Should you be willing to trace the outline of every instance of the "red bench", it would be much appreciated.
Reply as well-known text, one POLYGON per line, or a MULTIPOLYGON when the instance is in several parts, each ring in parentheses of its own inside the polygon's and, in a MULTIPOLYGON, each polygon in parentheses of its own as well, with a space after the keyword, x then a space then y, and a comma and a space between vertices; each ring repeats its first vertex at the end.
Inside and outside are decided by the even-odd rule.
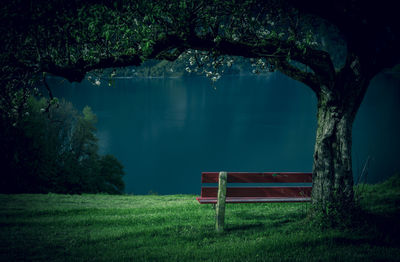
MULTIPOLYGON (((271 183, 279 183, 282 185, 274 186, 264 186, 260 187, 256 186, 249 187, 245 186, 235 187, 227 187, 226 192, 226 203, 252 203, 275 202, 306 202, 311 200, 312 180, 312 173, 286 172, 271 172, 255 173, 233 172, 227 172, 227 183, 262 183, 266 184, 271 183), (306 186, 294 186, 289 184, 292 183, 310 183, 306 186)), ((218 183, 219 172, 202 172, 202 180, 201 196, 197 198, 200 204, 216 204, 217 202, 218 186, 209 186, 208 183, 218 183)))
POLYGON ((225 203, 253 203, 276 202, 307 202, 311 200, 312 183, 312 173, 286 172, 272 172, 254 173, 232 172, 202 172, 202 181, 201 196, 196 198, 200 204, 213 204, 216 209, 216 228, 217 232, 222 232, 224 227, 225 203), (262 183, 267 185, 262 186, 248 186, 228 187, 227 183, 240 183, 244 184, 249 183, 255 184, 262 183), (293 185, 293 183, 308 183, 305 185, 293 185), (218 183, 218 186, 214 185, 208 185, 211 183, 218 183), (279 185, 268 185, 272 183, 279 183, 279 185))

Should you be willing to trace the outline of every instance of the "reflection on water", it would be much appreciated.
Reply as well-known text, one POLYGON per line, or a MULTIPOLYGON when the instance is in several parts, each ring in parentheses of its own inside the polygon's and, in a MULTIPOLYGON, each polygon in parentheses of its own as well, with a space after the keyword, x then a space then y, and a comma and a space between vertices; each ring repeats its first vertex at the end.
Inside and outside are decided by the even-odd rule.
MULTIPOLYGON (((79 108, 89 104, 98 117, 98 134, 102 153, 112 153, 124 164, 126 173, 126 193, 145 194, 150 191, 162 194, 183 193, 198 194, 200 189, 200 171, 311 171, 316 125, 316 99, 313 93, 305 86, 276 72, 270 78, 253 76, 247 77, 226 77, 221 79, 214 90, 207 79, 199 78, 173 79, 119 79, 114 87, 96 87, 89 83, 73 84, 60 83, 56 78, 51 80, 55 95, 71 101, 79 108)), ((393 172, 400 165, 395 165, 400 145, 397 135, 399 128, 399 80, 375 79, 373 85, 384 82, 388 95, 397 91, 396 95, 390 95, 391 105, 384 99, 376 99, 386 93, 379 88, 370 88, 354 127, 354 140, 355 172, 359 169, 362 161, 369 155, 374 154, 375 160, 371 165, 369 176, 381 168, 379 154, 388 142, 391 148, 382 151, 394 157, 384 157, 386 170, 393 172), (383 104, 385 117, 381 117, 383 104), (392 149, 393 144, 398 146, 392 149)))

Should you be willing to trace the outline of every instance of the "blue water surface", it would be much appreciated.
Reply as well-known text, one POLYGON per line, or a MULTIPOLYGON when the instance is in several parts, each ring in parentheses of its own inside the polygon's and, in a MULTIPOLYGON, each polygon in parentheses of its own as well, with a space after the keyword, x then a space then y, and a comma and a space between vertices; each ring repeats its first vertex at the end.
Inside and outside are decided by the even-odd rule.
MULTIPOLYGON (((71 84, 54 77, 49 82, 55 95, 70 100, 79 110, 88 104, 98 117, 97 131, 101 154, 111 153, 121 161, 125 168, 126 193, 141 194, 153 193, 166 194, 186 193, 200 194, 200 175, 202 171, 236 171, 259 172, 291 171, 308 172, 312 171, 313 153, 317 123, 316 116, 317 101, 314 94, 308 87, 279 73, 268 76, 226 76, 220 79, 215 90, 208 79, 200 77, 169 79, 146 79, 142 78, 118 79, 113 87, 109 87, 106 82, 100 86, 96 86, 87 81, 71 84)), ((381 74, 373 80, 355 122, 353 131, 353 166, 356 181, 366 157, 371 156, 367 179, 370 183, 379 181, 399 171, 400 135, 400 97, 399 78, 381 74)))

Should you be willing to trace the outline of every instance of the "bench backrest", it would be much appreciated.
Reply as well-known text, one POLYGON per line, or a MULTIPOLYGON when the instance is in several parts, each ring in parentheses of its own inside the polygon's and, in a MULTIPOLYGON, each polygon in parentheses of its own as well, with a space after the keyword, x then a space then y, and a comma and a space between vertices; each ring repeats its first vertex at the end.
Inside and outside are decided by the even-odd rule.
MULTIPOLYGON (((289 201, 291 202, 308 200, 311 196, 312 184, 312 173, 288 172, 271 172, 255 173, 233 172, 228 172, 227 177, 228 188, 226 192, 227 202, 235 202, 239 203, 246 202, 272 202, 276 199, 276 202, 284 202, 289 201), (248 185, 233 187, 229 187, 229 183, 261 183, 265 184, 274 183, 279 183, 279 185, 247 186, 248 185), (309 184, 298 186, 290 183, 307 183, 309 184)), ((210 183, 218 183, 219 172, 202 172, 202 178, 201 199, 212 199, 217 198, 218 189, 218 185, 206 185, 210 183)))

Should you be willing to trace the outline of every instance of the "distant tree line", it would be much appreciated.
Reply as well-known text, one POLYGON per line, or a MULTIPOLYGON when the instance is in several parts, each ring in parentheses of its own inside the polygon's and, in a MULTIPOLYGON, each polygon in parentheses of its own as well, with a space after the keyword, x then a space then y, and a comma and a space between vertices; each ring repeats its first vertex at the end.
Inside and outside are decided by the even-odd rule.
POLYGON ((0 193, 46 193, 50 192, 59 193, 101 193, 119 194, 124 192, 124 183, 122 179, 124 173, 122 164, 112 155, 98 155, 98 140, 95 134, 95 124, 98 120, 90 107, 86 106, 82 112, 78 112, 70 102, 53 98, 49 102, 46 98, 38 99, 21 91, 16 91, 7 101, 3 99, 0 104, 0 150, 1 162, 0 171, 1 175, 0 186, 0 193))

